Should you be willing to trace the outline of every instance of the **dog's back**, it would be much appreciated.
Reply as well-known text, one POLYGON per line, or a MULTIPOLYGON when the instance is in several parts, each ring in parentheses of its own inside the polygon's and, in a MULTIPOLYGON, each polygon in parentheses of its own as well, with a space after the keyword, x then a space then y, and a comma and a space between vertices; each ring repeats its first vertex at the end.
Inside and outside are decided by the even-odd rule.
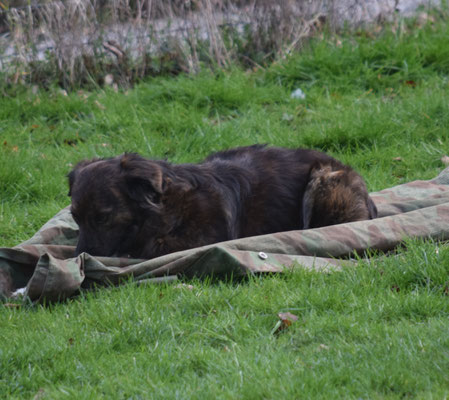
POLYGON ((239 229, 236 238, 290 230, 311 228, 377 217, 375 207, 368 195, 364 181, 354 170, 324 153, 308 149, 289 149, 254 145, 214 153, 205 160, 205 165, 212 164, 225 185, 233 192, 240 191, 239 229), (335 175, 320 173, 324 168, 332 170, 335 175), (304 193, 309 194, 305 199, 304 193))

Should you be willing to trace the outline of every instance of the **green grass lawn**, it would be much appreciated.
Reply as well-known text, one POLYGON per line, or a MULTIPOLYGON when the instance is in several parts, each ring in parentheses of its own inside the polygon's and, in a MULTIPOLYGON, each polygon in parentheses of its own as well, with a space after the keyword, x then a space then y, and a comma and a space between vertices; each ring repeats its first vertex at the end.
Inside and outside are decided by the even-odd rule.
MULTIPOLYGON (((332 274, 298 271, 240 282, 185 281, 186 285, 168 284, 141 287, 131 284, 86 294, 63 303, 44 307, 0 308, 0 398, 93 398, 227 398, 269 398, 440 399, 449 397, 449 248, 432 242, 408 241, 405 250, 392 257, 379 257, 332 274), (296 314, 300 319, 280 333, 274 333, 279 311, 296 314)), ((449 153, 449 21, 442 19, 418 29, 410 21, 404 31, 325 37, 302 52, 258 71, 205 71, 197 75, 150 79, 125 92, 99 89, 94 92, 35 91, 23 89, 2 93, 0 106, 0 246, 12 246, 30 237, 45 222, 69 202, 66 175, 78 160, 135 150, 145 156, 179 162, 197 162, 214 150, 260 142, 289 147, 309 147, 323 150, 353 166, 364 176, 371 192, 412 180, 433 178, 444 166, 439 158, 449 153), (307 96, 304 100, 290 98, 290 93, 300 87, 307 96)))

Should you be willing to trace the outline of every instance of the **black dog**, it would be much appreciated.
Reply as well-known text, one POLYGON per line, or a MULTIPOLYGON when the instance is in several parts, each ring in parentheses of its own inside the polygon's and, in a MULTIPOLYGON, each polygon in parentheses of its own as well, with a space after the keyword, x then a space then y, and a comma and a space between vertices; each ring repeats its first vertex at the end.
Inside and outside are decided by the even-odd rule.
POLYGON ((76 255, 85 252, 100 256, 128 256, 148 259, 173 252, 227 240, 282 231, 305 229, 375 218, 377 214, 376 207, 368 195, 364 181, 354 170, 324 153, 311 150, 278 148, 256 145, 214 153, 199 164, 174 165, 164 161, 152 161, 135 154, 125 154, 117 157, 80 162, 68 176, 72 201, 71 212, 80 229, 76 255))

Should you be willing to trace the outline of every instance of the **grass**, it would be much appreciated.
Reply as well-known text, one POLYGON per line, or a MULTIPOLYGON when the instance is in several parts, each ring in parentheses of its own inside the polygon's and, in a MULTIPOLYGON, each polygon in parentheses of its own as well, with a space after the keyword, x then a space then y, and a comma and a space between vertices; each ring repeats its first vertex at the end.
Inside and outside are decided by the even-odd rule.
MULTIPOLYGON (((170 285, 140 287, 130 283, 119 288, 88 293, 59 305, 0 309, 0 398, 215 398, 447 398, 449 394, 448 284, 449 248, 432 242, 408 241, 407 250, 391 257, 381 257, 331 275, 298 270, 281 276, 255 277, 243 282, 188 281, 194 287, 170 285), (300 319, 282 333, 273 334, 278 312, 291 311, 300 319)), ((406 33, 386 31, 373 37, 369 34, 332 36, 312 43, 308 49, 268 68, 249 72, 236 68, 231 71, 146 80, 127 92, 98 89, 92 92, 33 91, 21 88, 0 97, 0 246, 12 246, 27 238, 69 201, 65 175, 79 159, 131 151, 176 162, 196 162, 212 151, 238 145, 266 143, 291 147, 306 146, 323 150, 353 165, 365 178, 372 191, 412 180, 433 178, 443 167, 440 158, 449 150, 449 55, 446 44, 449 28, 444 19, 419 28, 409 21, 406 33), (306 100, 291 99, 290 93, 299 86, 306 94, 306 100)))
POLYGON ((2 346, 2 365, 4 394, 29 397, 41 392, 49 398, 216 398, 408 398, 443 398, 447 393, 449 378, 445 372, 449 366, 449 340, 446 334, 449 305, 445 296, 449 250, 442 246, 437 254, 435 243, 409 242, 409 251, 397 258, 391 257, 369 266, 365 264, 334 274, 319 274, 299 270, 285 275, 253 279, 240 283, 189 282, 194 287, 167 285, 148 287, 137 287, 131 284, 115 289, 90 293, 66 303, 44 308, 3 311, 2 335, 7 346, 2 346), (271 333, 280 311, 289 311, 299 316, 299 320, 286 331, 277 335, 271 333))

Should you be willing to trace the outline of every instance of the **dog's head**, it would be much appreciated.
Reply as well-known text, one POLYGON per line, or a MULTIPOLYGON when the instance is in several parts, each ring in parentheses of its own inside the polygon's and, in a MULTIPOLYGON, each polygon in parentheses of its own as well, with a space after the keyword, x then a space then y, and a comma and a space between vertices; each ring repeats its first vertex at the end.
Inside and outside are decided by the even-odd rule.
POLYGON ((85 252, 99 256, 129 256, 138 257, 142 255, 136 250, 142 247, 138 241, 139 234, 145 225, 146 232, 156 231, 159 224, 160 212, 162 205, 162 198, 165 187, 163 176, 163 164, 145 159, 135 154, 126 154, 117 157, 80 162, 68 175, 70 189, 69 194, 72 199, 71 210, 73 217, 79 226, 79 239, 75 255, 85 252))
POLYGON ((349 222, 353 222, 377 218, 377 209, 371 198, 369 197, 367 189, 362 177, 349 167, 340 164, 328 163, 330 164, 316 163, 311 168, 308 182, 303 199, 303 229, 315 228, 349 222))

